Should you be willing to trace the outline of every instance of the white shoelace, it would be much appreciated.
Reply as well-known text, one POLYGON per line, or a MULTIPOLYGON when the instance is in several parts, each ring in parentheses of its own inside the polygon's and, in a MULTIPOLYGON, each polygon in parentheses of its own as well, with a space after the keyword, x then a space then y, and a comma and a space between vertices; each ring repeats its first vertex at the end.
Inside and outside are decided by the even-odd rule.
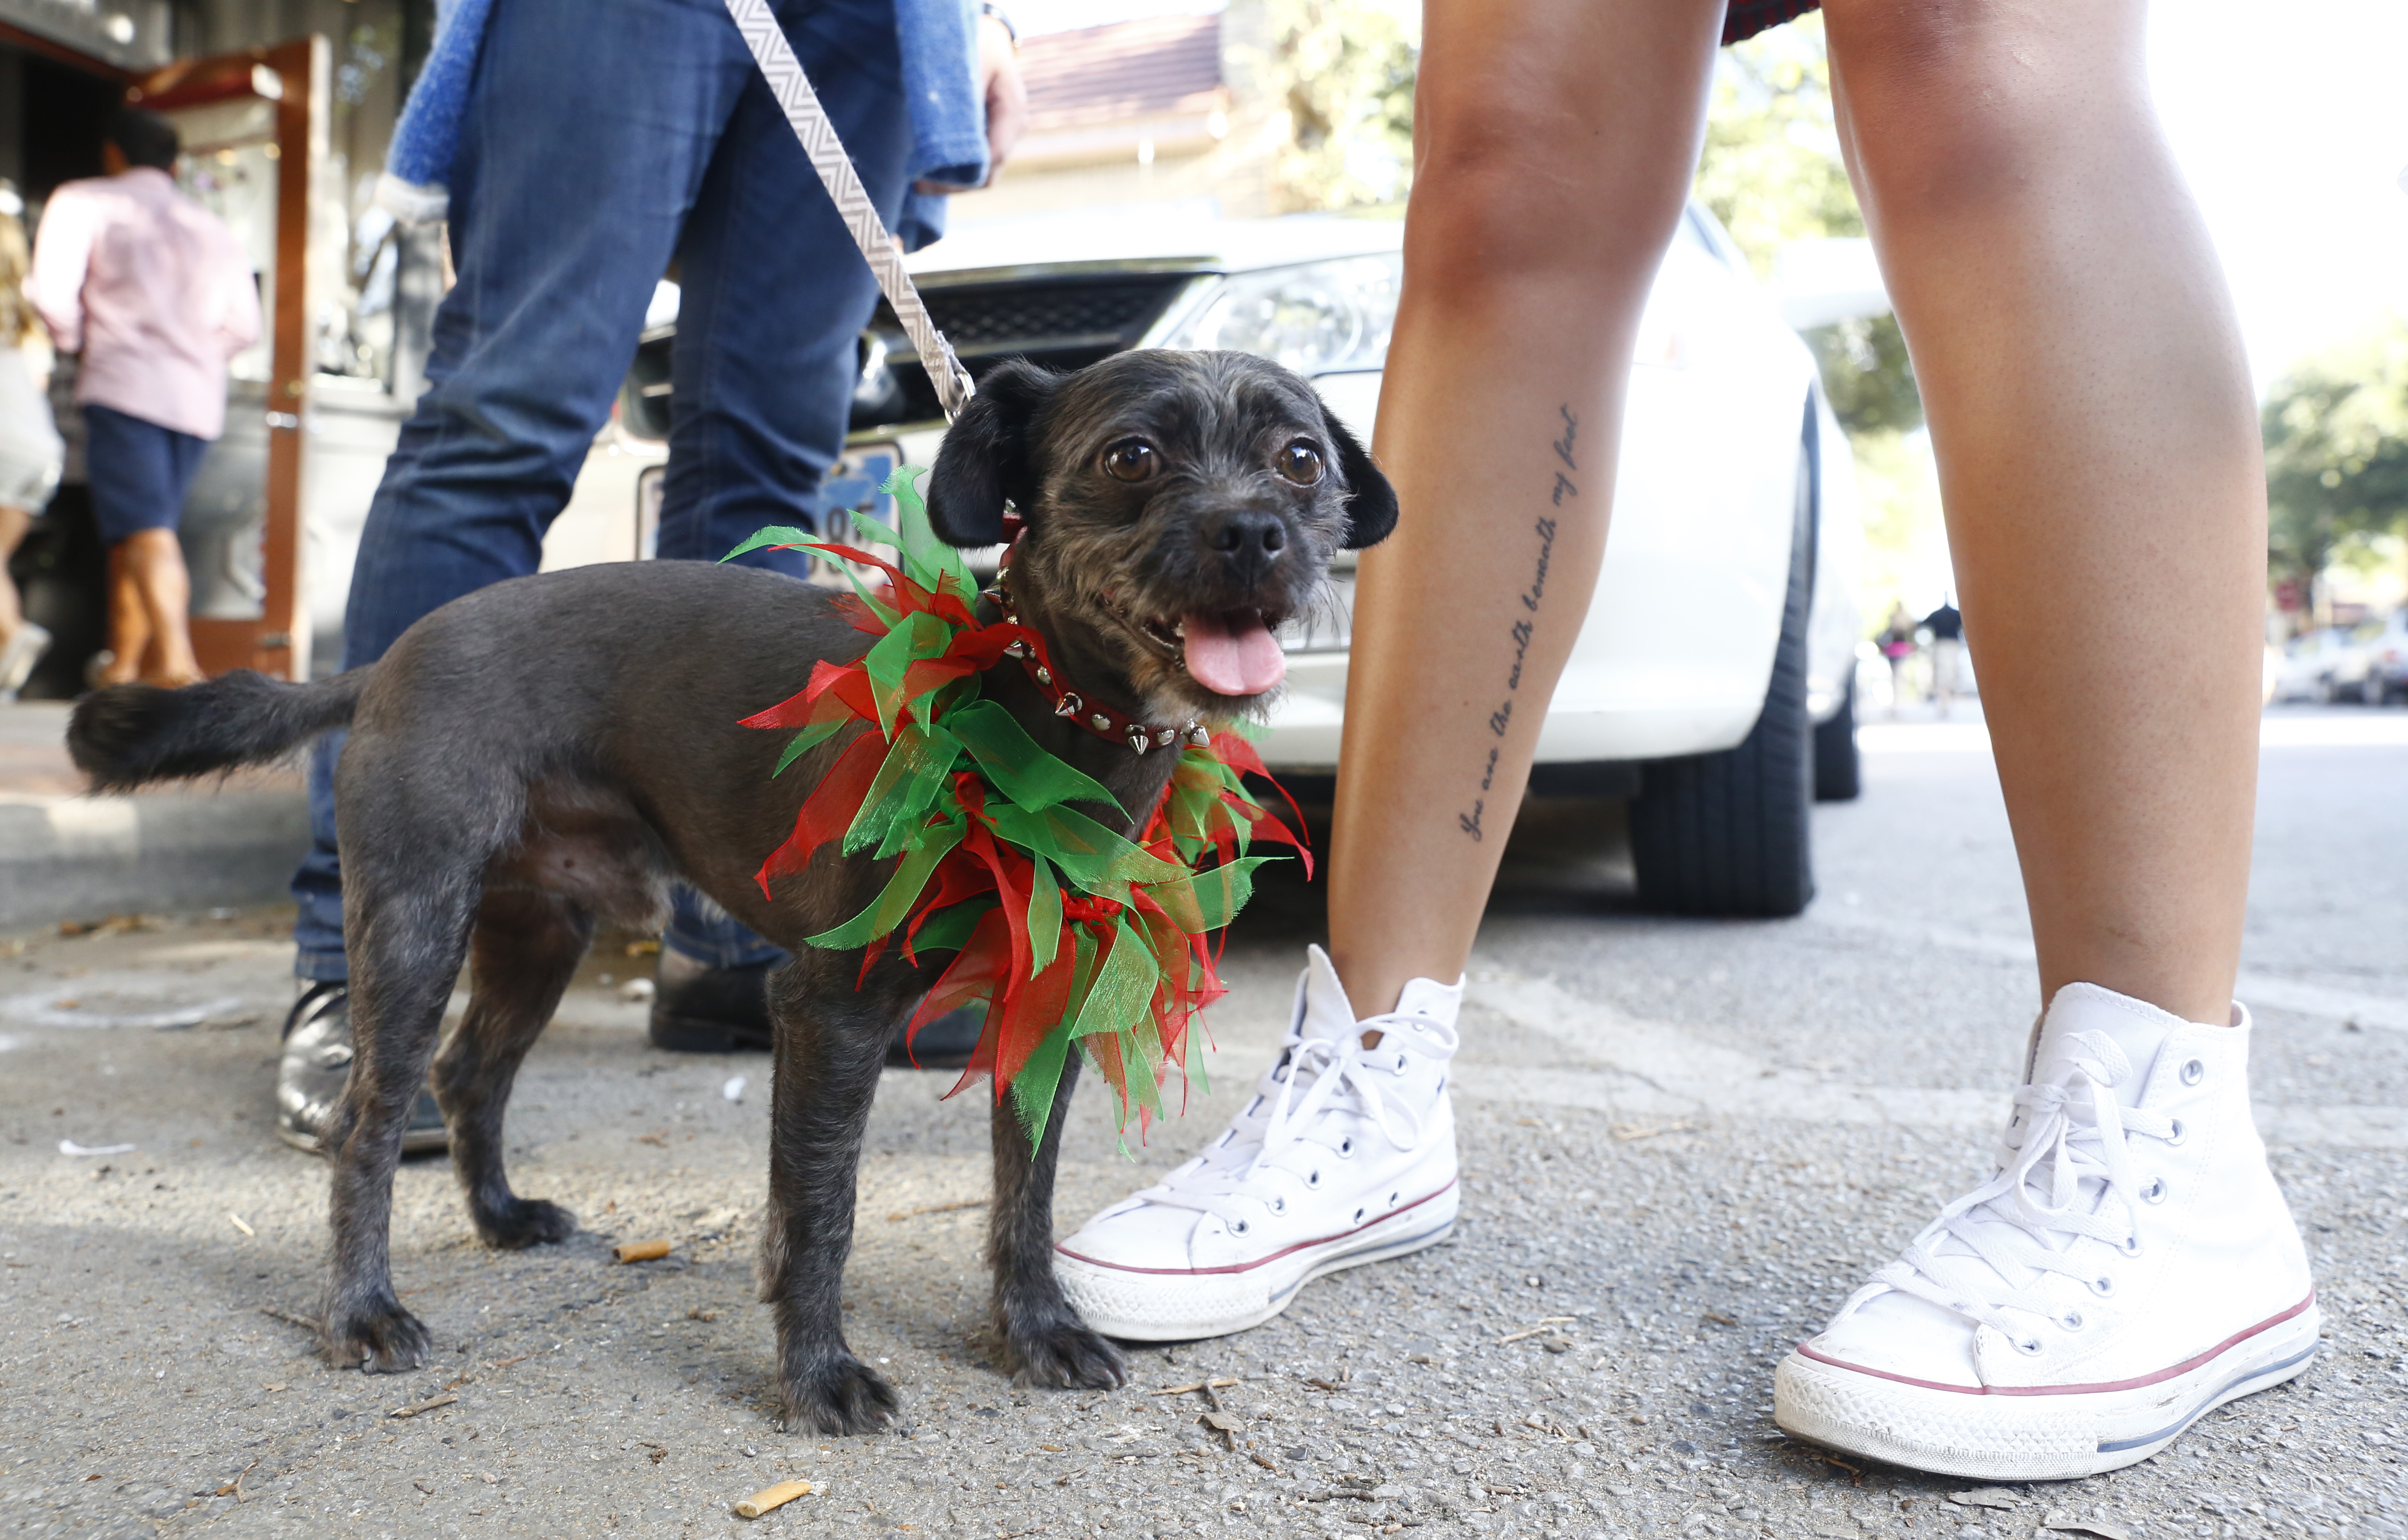
POLYGON ((1242 1235, 1250 1225, 1253 1207, 1268 1205, 1283 1212, 1283 1194, 1265 1195, 1254 1181, 1260 1169, 1301 1142, 1315 1124, 1329 1114, 1351 1115, 1368 1121, 1398 1150, 1415 1150, 1426 1134, 1421 1113, 1398 1097, 1394 1085, 1411 1055, 1443 1061, 1452 1057, 1460 1043, 1455 1028, 1429 1018, 1391 1014, 1363 1020, 1342 1038, 1304 1038, 1292 1032, 1268 1078, 1277 1090, 1263 1087, 1215 1144, 1157 1184, 1135 1194, 1144 1201, 1211 1213, 1242 1235), (1373 1032, 1383 1035, 1377 1049, 1366 1048, 1363 1038, 1373 1032))
POLYGON ((1951 1310, 2004 1333, 2022 1353, 2037 1352, 2040 1341, 2006 1313, 2012 1310, 2040 1315, 2071 1330, 2080 1329, 2080 1316, 2041 1296, 2037 1287, 2050 1273, 2075 1278, 2101 1296, 2113 1291, 2112 1276, 2069 1258, 2076 1238, 2096 1238, 2128 1255, 2138 1254, 2134 1214, 2156 1182, 2136 1175, 2127 1135, 2172 1138, 2177 1126, 2169 1114, 2122 1107, 2114 1089, 2135 1073, 2117 1044, 2103 1032, 2077 1032, 2065 1041, 2056 1078, 2019 1088, 2014 1099, 2021 1118, 2011 1125, 1999 1156, 2002 1169, 1990 1182, 1947 1206, 1899 1261, 1874 1273, 1874 1281, 1951 1310))

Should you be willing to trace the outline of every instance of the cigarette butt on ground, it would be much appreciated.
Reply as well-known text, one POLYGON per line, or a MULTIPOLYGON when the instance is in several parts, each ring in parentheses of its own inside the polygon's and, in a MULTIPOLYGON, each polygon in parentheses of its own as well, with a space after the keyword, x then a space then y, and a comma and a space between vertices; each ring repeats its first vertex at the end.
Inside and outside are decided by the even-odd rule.
POLYGON ((736 1504, 733 1510, 736 1516, 747 1519, 757 1519, 798 1498, 811 1494, 814 1490, 810 1482, 798 1480, 781 1483, 760 1490, 736 1504))
POLYGON ((627 1263, 657 1260, 666 1257, 673 1248, 670 1240, 659 1239, 623 1243, 614 1247, 613 1255, 620 1263, 627 1263))
POLYGON ((236 1228, 247 1236, 255 1237, 256 1232, 241 1216, 229 1211, 226 1216, 236 1228))

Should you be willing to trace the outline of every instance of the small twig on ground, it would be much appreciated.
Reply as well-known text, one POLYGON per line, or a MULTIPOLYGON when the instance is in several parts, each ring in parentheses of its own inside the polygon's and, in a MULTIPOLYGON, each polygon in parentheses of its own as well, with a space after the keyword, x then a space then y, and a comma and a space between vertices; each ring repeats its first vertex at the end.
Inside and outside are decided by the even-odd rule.
POLYGON ((455 1394, 445 1392, 413 1404, 394 1409, 387 1414, 390 1419, 406 1419, 442 1406, 457 1403, 461 1399, 455 1394))
POLYGON ((1538 1324, 1520 1332, 1498 1339, 1498 1345, 1508 1344, 1541 1334, 1551 1326, 1570 1322, 1578 1319, 1571 1317, 1546 1317, 1538 1324))
POLYGON ((1176 1395, 1232 1387, 1240 1383, 1235 1377, 1219 1377, 1179 1386, 1158 1389, 1147 1393, 1154 1395, 1176 1395))
POLYGON ((1659 1125, 1615 1124, 1609 1129, 1610 1135, 1618 1141, 1627 1142, 1659 1135, 1691 1131, 1698 1126, 1694 1120, 1680 1120, 1659 1125))
POLYGON ((322 1329, 320 1320, 274 1306, 260 1306, 261 1313, 301 1327, 315 1333, 322 1329))
POLYGON ((930 1205, 891 1213, 887 1217, 888 1222, 898 1222, 913 1218, 936 1214, 949 1213, 987 1206, 989 1199, 979 1198, 941 1204, 930 1205))
POLYGON ((248 1237, 255 1237, 256 1233, 252 1226, 237 1214, 228 1210, 226 1216, 236 1228, 248 1237))

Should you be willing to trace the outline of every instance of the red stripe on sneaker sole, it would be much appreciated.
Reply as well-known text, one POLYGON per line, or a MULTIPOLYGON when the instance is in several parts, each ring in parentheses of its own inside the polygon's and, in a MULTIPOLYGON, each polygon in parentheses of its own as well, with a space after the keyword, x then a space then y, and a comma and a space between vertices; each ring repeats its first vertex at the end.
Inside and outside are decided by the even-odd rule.
POLYGON ((1123 1273, 1152 1276, 1196 1276, 1245 1273, 1307 1248, 1332 1244, 1370 1230, 1442 1195, 1457 1184, 1453 1179, 1445 1186, 1350 1231, 1315 1239, 1299 1242, 1251 1262, 1202 1268, 1153 1268, 1127 1266, 1084 1256, 1057 1242, 1056 1249, 1064 1255, 1094 1266, 1123 1273))
POLYGON ((1808 1344, 1800 1342, 1796 1350, 1804 1357, 1838 1368, 1919 1388, 1979 1396, 2038 1396, 2102 1393, 2144 1388, 2186 1374, 2212 1361, 2238 1344, 2300 1315, 2315 1303, 2314 1290, 2299 1304, 2237 1333, 2195 1357, 2150 1375, 2119 1381, 2067 1386, 2029 1387, 1969 1387, 1922 1379, 1859 1365, 1818 1352, 1808 1344))

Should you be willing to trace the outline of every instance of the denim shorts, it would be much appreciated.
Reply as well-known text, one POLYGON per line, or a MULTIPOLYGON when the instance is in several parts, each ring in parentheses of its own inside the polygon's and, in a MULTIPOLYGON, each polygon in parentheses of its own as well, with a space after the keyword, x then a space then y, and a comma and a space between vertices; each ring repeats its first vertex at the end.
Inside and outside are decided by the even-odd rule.
POLYGON ((1772 26, 1782 23, 1818 8, 1818 0, 1731 0, 1727 13, 1723 42, 1728 44, 1741 41, 1772 26))
POLYGON ((176 528, 187 491, 210 442, 94 403, 82 406, 86 429, 86 467, 94 516, 104 543, 111 548, 143 530, 176 528))

